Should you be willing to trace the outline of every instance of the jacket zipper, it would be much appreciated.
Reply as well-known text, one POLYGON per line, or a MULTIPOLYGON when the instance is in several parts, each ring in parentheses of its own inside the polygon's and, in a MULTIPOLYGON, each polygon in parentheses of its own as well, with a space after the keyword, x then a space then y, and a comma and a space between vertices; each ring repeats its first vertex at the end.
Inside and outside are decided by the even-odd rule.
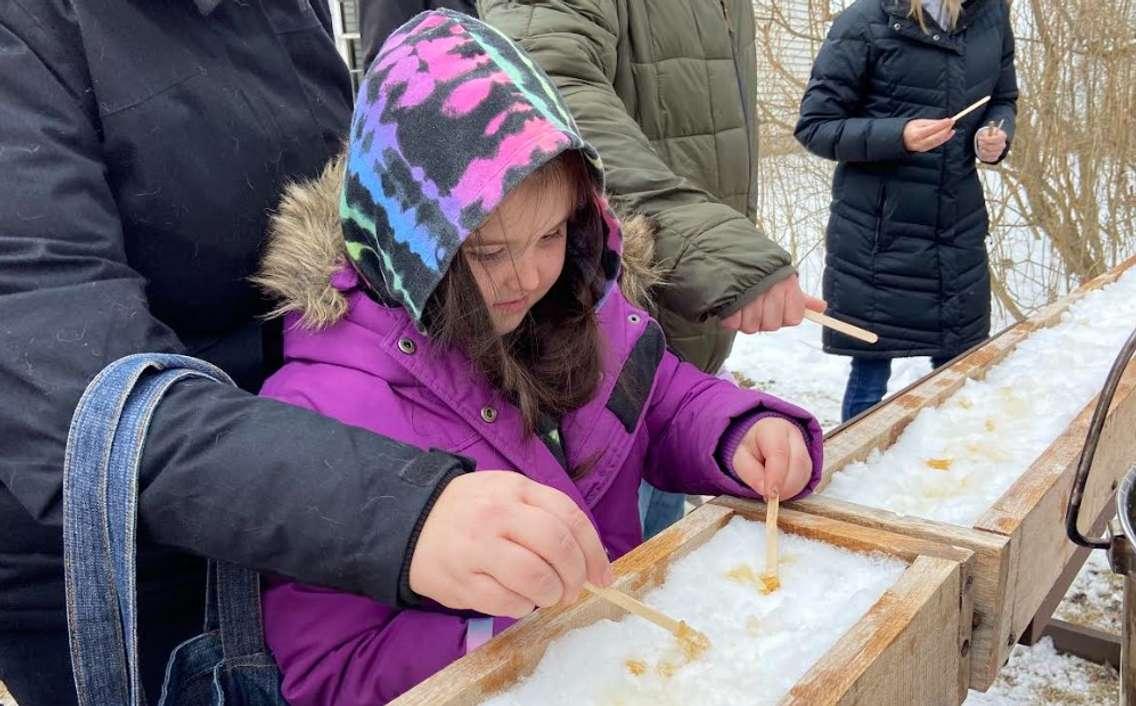
POLYGON ((748 210, 754 178, 753 177, 753 163, 752 144, 753 136, 749 134, 751 130, 757 130, 755 122, 750 119, 751 106, 747 106, 746 96, 740 70, 737 59, 734 29, 728 7, 729 0, 720 0, 720 2, 730 41, 730 51, 743 114, 743 118, 745 125, 747 162, 746 209, 748 210))

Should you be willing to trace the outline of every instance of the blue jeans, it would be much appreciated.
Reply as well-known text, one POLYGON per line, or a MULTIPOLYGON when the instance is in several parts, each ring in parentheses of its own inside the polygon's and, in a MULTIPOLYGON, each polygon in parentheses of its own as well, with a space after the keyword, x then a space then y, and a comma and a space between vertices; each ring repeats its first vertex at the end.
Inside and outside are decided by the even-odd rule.
MULTIPOLYGON (((233 384, 225 373, 203 361, 171 354, 136 354, 111 363, 90 384, 77 404, 70 426, 63 472, 63 524, 65 591, 71 655, 79 706, 139 706, 150 702, 143 690, 140 667, 136 567, 138 468, 152 415, 168 388, 181 379, 195 377, 233 384)), ((209 561, 205 605, 205 633, 178 645, 169 661, 158 706, 286 706, 279 689, 280 675, 264 643, 259 601, 259 576, 254 572, 228 563, 209 561)))
MULTIPOLYGON (((891 373, 892 359, 885 358, 875 359, 852 357, 851 368, 842 404, 842 423, 848 420, 880 402, 886 393, 891 373)), ((932 357, 932 368, 938 368, 953 359, 952 356, 932 357)))
POLYGON ((638 497, 638 505, 644 540, 649 539, 676 522, 683 516, 685 494, 661 491, 643 480, 640 485, 638 497))

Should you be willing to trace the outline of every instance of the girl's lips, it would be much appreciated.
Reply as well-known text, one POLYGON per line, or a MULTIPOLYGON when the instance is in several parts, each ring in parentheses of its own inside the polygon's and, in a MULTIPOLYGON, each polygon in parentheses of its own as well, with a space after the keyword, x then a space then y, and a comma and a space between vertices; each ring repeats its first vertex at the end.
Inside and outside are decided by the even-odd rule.
POLYGON ((524 309, 527 299, 528 298, 523 297, 518 299, 495 303, 493 307, 501 311, 513 313, 524 309))

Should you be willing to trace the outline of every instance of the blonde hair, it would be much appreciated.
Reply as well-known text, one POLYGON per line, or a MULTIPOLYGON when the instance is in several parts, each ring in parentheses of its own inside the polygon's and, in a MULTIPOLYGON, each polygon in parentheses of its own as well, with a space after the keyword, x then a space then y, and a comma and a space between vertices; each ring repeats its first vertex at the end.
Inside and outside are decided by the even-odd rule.
MULTIPOLYGON (((944 28, 949 31, 953 31, 957 25, 962 12, 962 8, 963 0, 943 0, 943 5, 947 9, 948 21, 949 26, 944 28)), ((911 0, 911 9, 909 15, 915 19, 923 30, 927 31, 924 7, 923 8, 924 0, 911 0)))

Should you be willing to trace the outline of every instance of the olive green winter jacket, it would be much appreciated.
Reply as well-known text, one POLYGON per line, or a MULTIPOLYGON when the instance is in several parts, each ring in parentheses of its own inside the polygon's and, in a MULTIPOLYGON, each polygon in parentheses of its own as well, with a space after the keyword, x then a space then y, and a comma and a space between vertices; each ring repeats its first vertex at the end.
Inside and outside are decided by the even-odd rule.
POLYGON ((656 290, 657 312, 672 348, 683 357, 710 372, 718 369, 728 354, 733 338, 718 322, 794 271, 786 252, 755 229, 757 156, 755 30, 750 0, 478 0, 479 15, 522 44, 557 83, 587 140, 597 147, 604 161, 609 197, 620 215, 647 215, 657 231, 655 252, 666 281, 656 290))

